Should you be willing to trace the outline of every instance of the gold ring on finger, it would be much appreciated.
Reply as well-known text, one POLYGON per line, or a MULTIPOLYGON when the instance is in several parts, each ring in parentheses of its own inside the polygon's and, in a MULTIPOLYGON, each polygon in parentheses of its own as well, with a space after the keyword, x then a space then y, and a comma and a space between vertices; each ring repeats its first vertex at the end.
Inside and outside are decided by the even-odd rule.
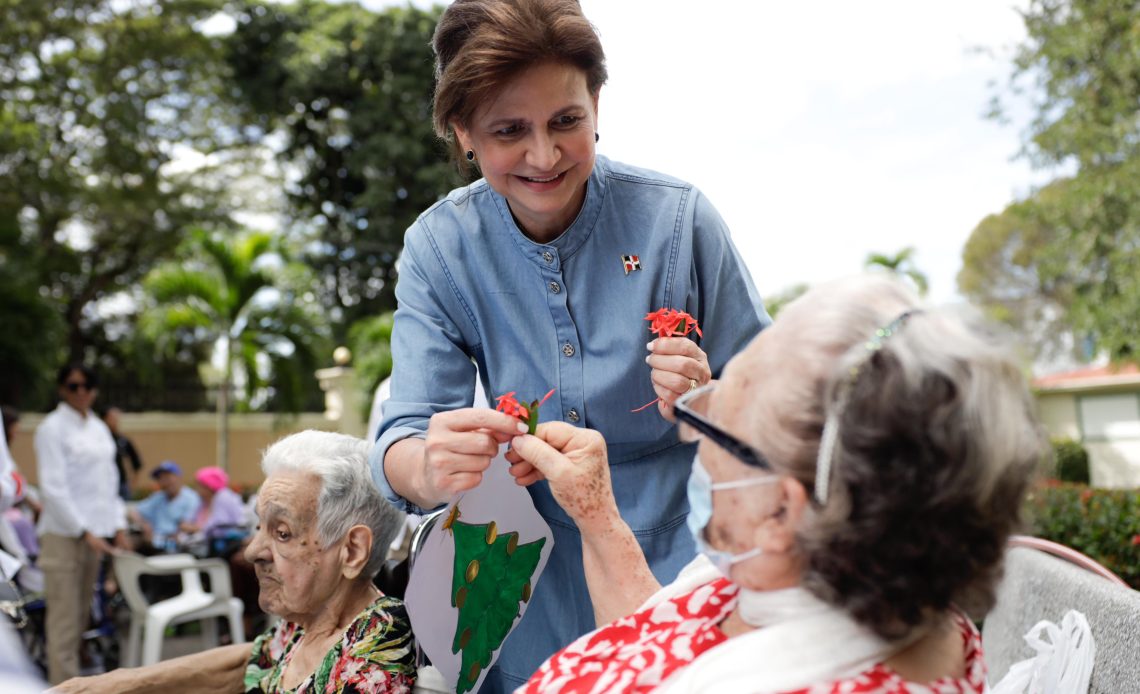
POLYGON ((689 386, 688 391, 690 392, 698 388, 698 383, 696 379, 690 379, 689 382, 689 386))

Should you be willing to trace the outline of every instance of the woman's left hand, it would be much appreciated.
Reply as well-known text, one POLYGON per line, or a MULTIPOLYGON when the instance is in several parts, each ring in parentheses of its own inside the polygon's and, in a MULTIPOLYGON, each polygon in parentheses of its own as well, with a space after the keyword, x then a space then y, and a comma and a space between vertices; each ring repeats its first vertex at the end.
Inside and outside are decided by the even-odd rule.
POLYGON ((656 395, 660 398, 657 404, 660 413, 667 421, 674 422, 673 403, 678 397, 693 389, 709 382, 712 376, 706 353, 692 340, 686 337, 666 337, 655 339, 647 345, 651 354, 645 359, 651 368, 651 379, 656 395))

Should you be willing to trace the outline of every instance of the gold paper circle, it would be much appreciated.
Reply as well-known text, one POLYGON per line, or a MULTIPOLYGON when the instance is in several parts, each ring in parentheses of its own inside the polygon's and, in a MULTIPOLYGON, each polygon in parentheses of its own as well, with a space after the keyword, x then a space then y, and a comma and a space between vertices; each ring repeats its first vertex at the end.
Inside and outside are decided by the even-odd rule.
POLYGON ((479 570, 479 564, 478 560, 474 559, 468 564, 465 575, 467 583, 472 583, 477 577, 479 570))
POLYGON ((496 523, 492 520, 487 527, 486 532, 486 543, 491 546, 495 541, 498 535, 496 523))

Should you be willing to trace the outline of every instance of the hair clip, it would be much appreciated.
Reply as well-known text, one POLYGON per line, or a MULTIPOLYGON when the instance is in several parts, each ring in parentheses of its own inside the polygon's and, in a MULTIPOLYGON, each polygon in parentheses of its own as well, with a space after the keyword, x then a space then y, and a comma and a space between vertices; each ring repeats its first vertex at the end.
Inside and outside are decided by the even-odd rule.
POLYGON ((868 361, 874 353, 882 349, 887 340, 897 334, 911 317, 921 311, 914 309, 905 311, 885 326, 878 328, 864 344, 866 352, 855 364, 850 367, 848 380, 826 418, 818 452, 814 493, 816 500, 822 505, 827 502, 828 488, 835 447, 837 443, 840 411, 846 404, 847 392, 856 379, 862 366, 868 361))

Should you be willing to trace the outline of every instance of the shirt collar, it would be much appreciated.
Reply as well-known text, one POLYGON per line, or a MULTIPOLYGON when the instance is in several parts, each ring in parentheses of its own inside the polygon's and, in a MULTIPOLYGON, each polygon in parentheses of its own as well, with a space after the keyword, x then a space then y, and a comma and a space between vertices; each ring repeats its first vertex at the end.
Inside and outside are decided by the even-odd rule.
POLYGON ((88 422, 93 414, 93 412, 89 410, 86 415, 83 414, 65 402, 62 401, 58 403, 56 410, 64 413, 64 415, 80 422, 88 422))
POLYGON ((551 252, 563 262, 575 253, 586 241, 592 233, 600 213, 606 192, 604 172, 608 164, 608 160, 597 154, 594 166, 586 185, 586 193, 582 207, 574 221, 563 233, 549 243, 541 244, 532 240, 524 234, 515 221, 505 198, 488 186, 496 207, 507 228, 522 253, 533 262, 544 265, 543 252, 551 252))

